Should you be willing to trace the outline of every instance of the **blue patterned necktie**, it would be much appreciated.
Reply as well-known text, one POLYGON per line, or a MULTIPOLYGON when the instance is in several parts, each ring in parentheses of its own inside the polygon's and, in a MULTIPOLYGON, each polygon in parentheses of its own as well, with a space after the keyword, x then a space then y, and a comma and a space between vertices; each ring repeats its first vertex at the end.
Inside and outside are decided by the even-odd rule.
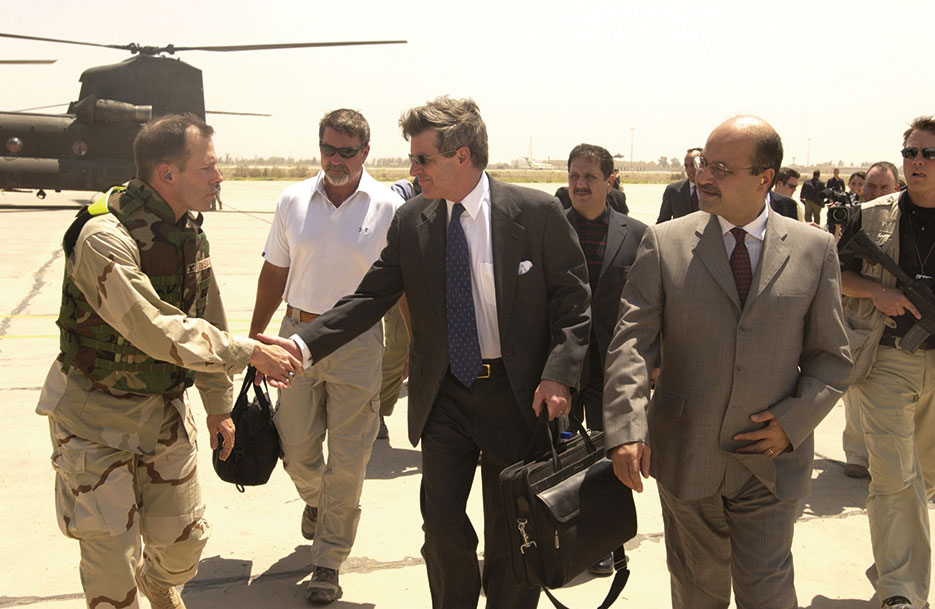
POLYGON ((470 259, 467 240, 459 218, 466 208, 460 203, 454 203, 447 231, 445 264, 446 268, 446 287, 447 331, 449 362, 452 373, 464 386, 469 387, 477 377, 482 363, 478 337, 472 291, 470 259))

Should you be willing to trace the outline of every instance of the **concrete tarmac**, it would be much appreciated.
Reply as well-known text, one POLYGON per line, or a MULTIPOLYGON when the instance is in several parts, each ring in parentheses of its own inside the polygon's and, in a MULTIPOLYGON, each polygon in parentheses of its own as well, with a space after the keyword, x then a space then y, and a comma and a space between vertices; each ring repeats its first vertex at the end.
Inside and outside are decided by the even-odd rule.
MULTIPOLYGON (((0 608, 53 609, 78 608, 84 604, 78 573, 78 543, 61 535, 55 522, 47 420, 33 413, 41 386, 58 349, 57 317, 63 264, 60 241, 86 193, 54 193, 42 202, 29 193, 1 193, 0 200, 0 390, 5 421, 0 426, 0 561, 0 608)), ((183 598, 189 609, 307 607, 302 591, 310 573, 308 544, 298 530, 303 505, 281 466, 266 486, 249 488, 243 494, 215 477, 210 463, 209 440, 201 428, 199 466, 213 532, 202 559, 197 577, 184 588, 183 598)), ((388 421, 390 440, 376 440, 362 496, 362 514, 355 548, 340 573, 344 596, 332 608, 416 609, 431 606, 421 550, 422 538, 419 509, 420 453, 406 439, 407 402, 403 397, 388 421)), ((840 402, 816 431, 816 454, 811 495, 803 501, 794 541, 798 604, 811 609, 867 609, 880 606, 866 573, 872 562, 865 506, 867 482, 844 477, 841 441, 844 411, 840 402)), ((224 210, 206 214, 205 226, 233 333, 247 334, 262 251, 277 196, 286 182, 229 182, 224 184, 224 210)), ((660 511, 653 480, 636 499, 640 534, 627 544, 632 576, 615 607, 671 608, 660 511)), ((584 574, 555 594, 570 608, 598 606, 611 581, 584 574)), ((632 215, 650 224, 656 217, 662 186, 627 186, 632 215)), ((469 513, 482 540, 479 479, 469 500, 469 513)), ((196 390, 190 393, 197 421, 203 425, 204 415, 196 390)), ((553 606, 543 594, 539 609, 553 606)), ((281 310, 268 329, 277 331, 281 310)), ((553 192, 556 184, 540 187, 553 192)))

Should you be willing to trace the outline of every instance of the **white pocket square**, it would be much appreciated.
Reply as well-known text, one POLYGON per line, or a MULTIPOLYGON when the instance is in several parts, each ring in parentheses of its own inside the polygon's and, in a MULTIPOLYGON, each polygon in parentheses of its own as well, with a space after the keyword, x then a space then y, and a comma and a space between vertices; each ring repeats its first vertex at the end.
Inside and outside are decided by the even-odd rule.
POLYGON ((518 275, 523 275, 529 271, 533 266, 532 262, 528 260, 524 260, 519 264, 518 271, 518 275))

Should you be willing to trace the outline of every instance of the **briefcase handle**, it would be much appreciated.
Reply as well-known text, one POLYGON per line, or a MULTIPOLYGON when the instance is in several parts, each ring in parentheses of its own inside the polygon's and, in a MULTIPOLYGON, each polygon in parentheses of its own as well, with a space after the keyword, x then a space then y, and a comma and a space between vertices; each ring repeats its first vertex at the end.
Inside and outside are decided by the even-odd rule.
MULTIPOLYGON (((554 471, 557 472, 561 469, 561 466, 551 426, 548 421, 548 414, 547 410, 544 406, 540 411, 539 418, 545 425, 548 434, 549 442, 549 447, 551 452, 554 471)), ((577 432, 582 438, 588 450, 588 454, 592 454, 598 451, 589 434, 580 421, 569 413, 568 418, 573 430, 577 432)))

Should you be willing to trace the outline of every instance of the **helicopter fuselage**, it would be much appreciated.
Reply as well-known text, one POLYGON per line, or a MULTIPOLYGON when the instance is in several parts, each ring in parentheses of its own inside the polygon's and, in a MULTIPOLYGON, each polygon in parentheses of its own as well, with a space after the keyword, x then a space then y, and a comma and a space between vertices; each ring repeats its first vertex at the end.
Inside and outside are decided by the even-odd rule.
POLYGON ((179 60, 162 57, 138 56, 117 64, 92 68, 82 74, 79 101, 71 103, 66 114, 39 114, 19 112, 0 113, 0 189, 79 190, 103 190, 131 179, 135 174, 132 143, 142 124, 151 118, 166 114, 190 112, 204 119, 205 114, 201 71, 179 60))

